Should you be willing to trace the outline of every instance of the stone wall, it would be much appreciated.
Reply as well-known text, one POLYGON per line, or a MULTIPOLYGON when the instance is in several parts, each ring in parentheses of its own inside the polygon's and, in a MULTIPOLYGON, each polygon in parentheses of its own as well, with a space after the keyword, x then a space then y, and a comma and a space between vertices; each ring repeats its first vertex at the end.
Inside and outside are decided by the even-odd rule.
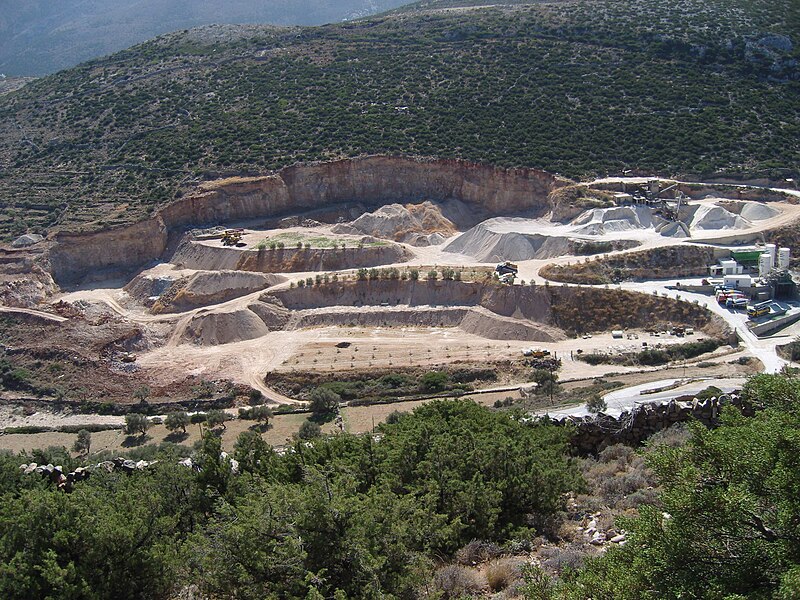
POLYGON ((595 454, 608 446, 620 443, 636 446, 654 434, 680 422, 685 422, 693 418, 708 426, 717 425, 722 406, 731 405, 741 409, 746 416, 753 416, 754 407, 744 402, 736 393, 723 395, 702 400, 695 399, 687 402, 671 401, 665 404, 648 403, 638 406, 631 411, 625 411, 618 417, 601 414, 596 417, 568 417, 552 420, 556 425, 572 425, 577 429, 571 440, 571 444, 580 454, 595 454))

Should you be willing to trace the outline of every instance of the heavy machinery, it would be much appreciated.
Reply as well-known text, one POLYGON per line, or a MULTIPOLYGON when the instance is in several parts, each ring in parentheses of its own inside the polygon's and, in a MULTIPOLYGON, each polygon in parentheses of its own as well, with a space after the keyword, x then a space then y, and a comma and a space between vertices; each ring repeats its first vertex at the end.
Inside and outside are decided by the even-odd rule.
POLYGON ((747 313, 749 318, 753 319, 770 314, 771 299, 763 302, 752 305, 747 308, 747 313))
POLYGON ((501 263, 496 266, 495 271, 500 277, 507 274, 512 274, 516 276, 518 272, 518 267, 516 264, 506 261, 501 263))
POLYGON ((234 246, 241 242, 243 236, 244 230, 242 229, 228 229, 223 232, 221 239, 223 246, 234 246))

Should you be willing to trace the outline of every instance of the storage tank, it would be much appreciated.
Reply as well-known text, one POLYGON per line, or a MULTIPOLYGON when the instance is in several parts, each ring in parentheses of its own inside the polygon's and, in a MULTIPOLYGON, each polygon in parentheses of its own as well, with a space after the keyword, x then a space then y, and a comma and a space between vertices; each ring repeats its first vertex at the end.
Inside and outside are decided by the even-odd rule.
POLYGON ((791 254, 790 248, 784 248, 779 248, 778 255, 778 261, 777 265, 779 269, 788 269, 790 264, 791 254))
POLYGON ((772 268, 772 258, 770 254, 765 252, 759 256, 759 276, 763 278, 764 277, 768 276, 772 268))
POLYGON ((772 262, 771 267, 774 267, 776 264, 777 252, 777 248, 775 244, 765 244, 765 250, 771 257, 772 262))

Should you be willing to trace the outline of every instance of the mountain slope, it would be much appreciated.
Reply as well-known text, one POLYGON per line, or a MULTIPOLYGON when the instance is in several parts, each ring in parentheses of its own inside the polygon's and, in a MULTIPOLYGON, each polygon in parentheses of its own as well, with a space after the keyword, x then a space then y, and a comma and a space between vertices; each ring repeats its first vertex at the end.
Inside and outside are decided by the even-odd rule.
POLYGON ((29 229, 96 227, 137 220, 202 179, 235 174, 254 174, 295 162, 377 153, 459 157, 502 165, 538 167, 574 177, 629 169, 673 175, 772 177, 795 177, 800 159, 800 70, 797 65, 798 4, 792 0, 688 0, 677 14, 671 2, 656 0, 578 0, 469 10, 440 10, 447 2, 349 23, 310 28, 216 26, 175 33, 32 83, 0 98, 0 231, 5 237, 29 229))
POLYGON ((176 30, 216 23, 268 23, 280 25, 312 25, 360 17, 400 5, 404 0, 140 0, 122 2, 117 0, 0 0, 0 73, 17 76, 46 74, 125 48, 160 34, 176 30))

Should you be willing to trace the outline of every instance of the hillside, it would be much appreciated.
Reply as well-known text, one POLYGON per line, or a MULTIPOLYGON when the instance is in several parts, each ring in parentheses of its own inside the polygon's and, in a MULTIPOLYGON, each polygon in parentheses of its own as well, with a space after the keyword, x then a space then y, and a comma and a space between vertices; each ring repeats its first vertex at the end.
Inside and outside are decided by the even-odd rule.
POLYGON ((27 0, 23 2, 5 2, 0 19, 0 73, 11 75, 42 75, 73 66, 83 61, 107 55, 166 32, 217 23, 269 23, 279 25, 312 25, 361 17, 403 4, 403 0, 338 0, 334 2, 323 0, 228 0, 219 3, 206 0, 139 0, 135 2, 120 2, 116 0, 61 0, 54 2, 43 0, 27 0))
POLYGON ((5 238, 29 230, 95 228, 139 220, 207 178, 257 174, 292 163, 377 153, 467 158, 503 166, 532 166, 574 177, 631 169, 640 172, 695 176, 796 177, 800 156, 800 68, 796 65, 800 9, 792 0, 684 2, 678 14, 671 3, 655 0, 570 0, 450 11, 455 2, 421 3, 397 12, 350 23, 291 29, 262 26, 216 26, 177 32, 33 82, 0 98, 0 236, 5 238))

